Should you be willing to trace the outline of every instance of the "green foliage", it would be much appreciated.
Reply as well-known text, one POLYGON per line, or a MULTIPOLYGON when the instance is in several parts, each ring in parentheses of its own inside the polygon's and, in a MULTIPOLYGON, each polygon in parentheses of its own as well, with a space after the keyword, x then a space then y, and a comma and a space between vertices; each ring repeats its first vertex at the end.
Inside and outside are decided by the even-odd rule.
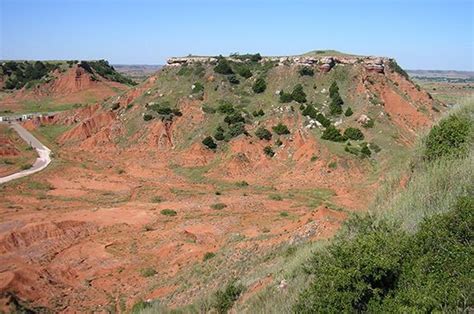
POLYGON ((288 103, 292 101, 293 99, 291 94, 290 93, 286 93, 282 90, 281 92, 280 90, 279 97, 279 101, 282 103, 288 103))
POLYGON ((410 80, 409 76, 398 64, 394 59, 390 59, 392 60, 389 60, 389 67, 392 72, 395 72, 399 74, 405 78, 405 79, 410 80))
POLYGON ((176 216, 177 214, 178 213, 174 210, 170 209, 164 209, 160 211, 161 214, 167 216, 176 216))
POLYGON ((207 136, 207 137, 203 139, 202 143, 207 147, 208 147, 208 148, 213 150, 217 148, 217 144, 216 144, 211 136, 207 136))
POLYGON ((276 154, 275 153, 272 148, 271 146, 265 146, 263 150, 264 154, 270 157, 272 157, 276 154))
POLYGON ((252 90, 256 93, 263 93, 266 89, 267 86, 265 80, 262 78, 258 78, 255 82, 252 87, 252 90))
POLYGON ((227 78, 230 83, 234 85, 238 85, 240 82, 237 77, 238 76, 231 74, 233 75, 229 75, 227 78))
POLYGON ((370 118, 367 121, 362 124, 363 127, 368 128, 373 128, 375 124, 375 123, 374 119, 370 118))
POLYGON ((303 67, 299 70, 300 77, 301 76, 312 76, 314 75, 314 71, 311 67, 305 66, 303 67))
POLYGON ((199 93, 204 91, 204 85, 202 83, 198 82, 196 82, 195 84, 194 82, 192 89, 192 93, 199 93))
POLYGON ((263 109, 258 110, 258 111, 256 110, 251 114, 255 117, 264 116, 265 113, 264 113, 263 109))
POLYGON ((332 98, 337 94, 339 94, 339 88, 336 82, 334 81, 331 85, 329 89, 329 94, 330 98, 332 98))
POLYGON ((226 75, 233 74, 235 74, 234 73, 229 63, 224 57, 220 56, 217 64, 214 68, 214 71, 217 73, 226 75))
POLYGON ((223 314, 227 313, 232 307, 234 303, 239 297, 244 290, 244 288, 241 284, 237 284, 234 280, 233 282, 228 283, 224 290, 220 290, 215 293, 214 299, 214 307, 219 314, 223 314))
POLYGON ((272 136, 271 132, 265 128, 264 127, 260 127, 256 130, 255 135, 261 140, 267 140, 267 141, 271 140, 272 136))
POLYGON ((353 115, 353 111, 352 111, 351 107, 348 107, 346 111, 344 113, 345 116, 348 117, 353 115))
POLYGON ((241 187, 245 187, 249 186, 249 183, 247 181, 243 180, 244 181, 239 181, 235 183, 236 186, 241 187))
POLYGON ((224 129, 220 126, 219 125, 216 129, 216 130, 214 134, 214 138, 219 141, 221 141, 225 139, 224 133, 224 129))
POLYGON ((243 65, 238 65, 240 66, 236 66, 236 71, 238 74, 246 79, 250 78, 253 75, 251 71, 247 66, 243 65))
POLYGON ((337 142, 342 142, 346 140, 346 138, 342 135, 341 134, 339 130, 332 125, 329 125, 325 130, 322 135, 321 139, 337 142))
POLYGON ((362 140, 364 139, 364 135, 360 129, 356 128, 348 127, 344 132, 344 136, 352 140, 362 140))
POLYGON ((362 145, 360 153, 361 153, 362 157, 369 157, 371 156, 371 152, 367 144, 365 143, 366 144, 362 145))
POLYGON ((283 197, 281 195, 277 194, 270 194, 269 197, 269 199, 278 201, 282 201, 283 199, 283 197))
POLYGON ((59 63, 55 63, 49 62, 45 63, 40 61, 37 61, 33 63, 26 61, 16 62, 18 61, 8 61, 1 65, 0 66, 0 71, 6 77, 5 82, 5 89, 19 89, 25 86, 30 86, 47 76, 51 72, 59 67, 59 63))
POLYGON ((306 95, 301 84, 297 84, 294 88, 291 94, 292 99, 298 102, 299 103, 305 103, 306 101, 306 95))
POLYGON ((303 109, 302 114, 305 116, 307 116, 313 119, 316 119, 318 116, 318 112, 312 104, 309 104, 303 109))
POLYGON ((211 252, 206 252, 203 257, 203 260, 204 262, 215 257, 215 253, 211 252))
POLYGON ((113 81, 129 85, 138 85, 133 80, 119 73, 105 60, 100 60, 96 61, 81 61, 78 65, 89 73, 94 75, 94 72, 107 79, 113 81))
POLYGON ((329 105, 330 113, 332 115, 338 115, 343 113, 342 105, 344 104, 342 99, 339 94, 340 93, 336 93, 331 99, 331 101, 329 105))
POLYGON ((453 114, 443 120, 437 125, 432 128, 425 140, 424 158, 428 160, 436 160, 442 157, 460 157, 466 155, 470 136, 472 139, 472 126, 471 121, 468 117, 464 117, 457 114, 453 114))
POLYGON ((272 129, 275 133, 279 135, 290 134, 288 127, 280 122, 275 126, 272 127, 272 129))
POLYGON ((154 117, 150 114, 144 114, 143 116, 143 120, 145 121, 149 121, 153 119, 154 117))
POLYGON ((154 196, 151 200, 152 203, 159 203, 163 201, 163 198, 159 196, 154 196))
POLYGON ((213 204, 209 207, 211 207, 211 209, 217 210, 221 210, 227 207, 227 205, 223 203, 217 203, 213 204))
POLYGON ((237 112, 232 112, 234 113, 229 114, 224 118, 224 122, 228 123, 229 125, 232 124, 243 123, 245 122, 245 118, 243 117, 241 113, 237 112))
POLYGON ((229 125, 229 127, 225 134, 225 140, 228 141, 233 138, 238 136, 242 134, 247 134, 244 124, 241 121, 240 123, 236 123, 229 125))
POLYGON ((179 109, 175 108, 172 108, 169 102, 165 101, 164 103, 158 104, 156 103, 149 106, 149 109, 155 112, 160 116, 162 120, 166 120, 170 121, 176 116, 182 116, 182 114, 179 109))
POLYGON ((141 275, 144 277, 149 277, 153 276, 157 273, 156 270, 150 267, 146 267, 148 268, 144 268, 140 270, 141 275))
POLYGON ((218 112, 224 114, 229 114, 234 113, 235 110, 232 104, 225 102, 223 103, 221 103, 218 107, 218 112))
POLYGON ((316 117, 316 120, 322 124, 325 128, 329 127, 331 123, 332 122, 321 113, 318 113, 316 117))
POLYGON ((345 224, 344 233, 324 251, 314 255, 305 269, 315 277, 308 289, 301 293, 295 311, 299 313, 330 312, 406 313, 421 312, 435 312, 441 310, 445 312, 463 312, 472 305, 472 262, 474 234, 474 200, 472 197, 460 198, 454 210, 425 219, 415 234, 409 234, 383 220, 377 221, 370 217, 354 217, 345 224))
POLYGON ((289 213, 285 211, 282 211, 282 213, 281 211, 279 215, 282 217, 288 217, 289 215, 289 213))

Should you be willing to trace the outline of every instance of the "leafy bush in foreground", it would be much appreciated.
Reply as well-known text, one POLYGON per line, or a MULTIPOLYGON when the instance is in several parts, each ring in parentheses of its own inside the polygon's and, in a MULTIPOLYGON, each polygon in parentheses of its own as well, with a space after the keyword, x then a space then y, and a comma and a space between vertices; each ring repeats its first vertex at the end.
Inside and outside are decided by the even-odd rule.
POLYGON ((307 272, 313 274, 315 278, 308 289, 301 294, 294 310, 299 313, 340 312, 404 313, 441 311, 452 312, 463 312, 473 305, 472 290, 472 255, 474 251, 472 244, 474 240, 474 198, 461 198, 453 211, 426 219, 415 234, 411 235, 394 226, 382 221, 375 222, 372 218, 352 218, 346 224, 346 234, 328 247, 326 251, 314 255, 306 268, 307 272))
POLYGON ((227 60, 223 57, 219 57, 218 63, 217 64, 214 68, 214 71, 217 73, 226 75, 233 74, 235 74, 234 73, 227 60))
POLYGON ((306 95, 301 84, 297 84, 294 88, 291 94, 292 99, 299 103, 304 103, 308 100, 306 100, 306 95))
POLYGON ((223 314, 228 312, 232 307, 234 303, 240 296, 244 289, 243 285, 234 283, 236 282, 231 282, 226 286, 224 290, 220 290, 215 293, 215 297, 214 306, 218 313, 223 314))
POLYGON ((467 143, 469 139, 472 127, 469 119, 455 114, 444 119, 437 125, 432 128, 425 141, 425 145, 424 158, 428 160, 435 160, 441 157, 459 157, 463 155, 467 152, 467 143))

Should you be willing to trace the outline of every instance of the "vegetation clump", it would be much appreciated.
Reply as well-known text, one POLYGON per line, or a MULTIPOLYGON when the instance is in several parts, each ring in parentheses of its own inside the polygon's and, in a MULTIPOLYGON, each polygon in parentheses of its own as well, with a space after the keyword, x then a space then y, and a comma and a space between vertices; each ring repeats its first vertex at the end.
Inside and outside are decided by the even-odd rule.
POLYGON ((272 136, 271 132, 267 129, 263 127, 260 127, 256 130, 255 135, 261 140, 267 140, 267 141, 271 140, 272 136))
POLYGON ((229 63, 226 58, 225 58, 221 56, 218 59, 217 65, 214 67, 214 71, 217 73, 227 75, 234 74, 234 73, 229 63))
POLYGON ((207 136, 207 137, 203 139, 202 143, 207 147, 212 150, 215 150, 217 148, 217 144, 216 144, 211 136, 207 136))
POLYGON ((176 216, 177 214, 178 213, 174 210, 170 209, 164 209, 160 211, 161 214, 167 216, 176 216))
POLYGON ((272 127, 272 129, 276 134, 281 135, 290 134, 290 132, 287 126, 281 123, 276 124, 278 125, 272 127))
POLYGON ((353 111, 352 111, 351 107, 348 107, 346 111, 344 113, 345 116, 348 117, 353 115, 353 111))
POLYGON ((304 103, 308 100, 306 100, 306 95, 301 84, 297 84, 294 88, 291 94, 291 95, 292 100, 294 100, 299 103, 304 103))
POLYGON ((243 285, 237 284, 234 280, 233 282, 231 282, 222 290, 217 291, 214 296, 214 307, 219 314, 223 314, 227 313, 232 307, 234 303, 239 297, 244 290, 243 285))
POLYGON ((325 130, 322 135, 321 139, 337 142, 342 142, 346 140, 346 139, 340 132, 337 128, 332 125, 329 125, 325 130))
POLYGON ((362 140, 364 139, 364 135, 361 130, 357 128, 349 127, 344 132, 344 136, 352 140, 362 140))
POLYGON ((425 145, 424 158, 428 160, 435 160, 444 157, 460 157, 466 154, 468 146, 467 145, 473 127, 468 119, 457 114, 453 114, 443 120, 437 125, 432 128, 425 140, 425 145))
POLYGON ((271 146, 265 146, 263 150, 264 154, 270 157, 272 157, 276 154, 275 153, 272 148, 271 146))
POLYGON ((109 80, 129 85, 138 85, 133 80, 123 75, 115 70, 113 66, 110 65, 107 60, 100 60, 96 61, 81 61, 78 65, 89 73, 93 75, 96 73, 101 76, 109 80))
POLYGON ((256 93, 263 93, 266 89, 267 86, 265 80, 262 78, 258 78, 255 82, 253 86, 252 85, 252 90, 256 93))
POLYGON ((311 67, 305 66, 303 67, 299 70, 300 77, 301 76, 312 76, 314 75, 314 71, 311 67))

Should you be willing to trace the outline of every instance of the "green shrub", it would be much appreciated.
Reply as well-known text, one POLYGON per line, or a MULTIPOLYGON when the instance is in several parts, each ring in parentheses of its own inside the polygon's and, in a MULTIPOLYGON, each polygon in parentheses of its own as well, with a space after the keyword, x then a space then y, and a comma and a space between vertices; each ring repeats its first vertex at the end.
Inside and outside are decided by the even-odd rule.
POLYGON ((306 266, 306 270, 314 278, 309 287, 300 295, 294 311, 300 313, 340 312, 397 313, 428 313, 440 311, 447 312, 465 312, 472 304, 472 300, 469 296, 472 291, 472 243, 474 239, 474 199, 470 197, 459 198, 454 210, 425 219, 414 234, 409 234, 383 220, 375 220, 370 217, 353 217, 345 223, 344 232, 324 251, 316 253, 306 266))
POLYGON ((160 211, 161 214, 167 216, 176 216, 177 214, 178 213, 174 210, 168 209, 164 209, 160 211))
POLYGON ((163 201, 163 198, 159 196, 154 196, 153 198, 152 196, 151 202, 154 203, 159 203, 163 201))
POLYGON ((472 127, 471 122, 468 118, 453 114, 443 120, 437 125, 432 128, 425 140, 424 158, 428 160, 435 160, 444 157, 460 157, 466 155, 469 140, 472 135, 472 127))
POLYGON ((399 74, 405 78, 405 79, 410 80, 409 76, 398 64, 394 59, 390 59, 392 60, 389 60, 389 67, 392 72, 395 72, 399 74))
POLYGON ((30 164, 22 164, 20 167, 21 170, 26 170, 31 168, 33 166, 30 164))
POLYGON ((263 109, 258 110, 257 112, 257 110, 252 113, 253 116, 255 117, 264 116, 265 113, 264 113, 263 109))
POLYGON ((282 90, 281 92, 280 90, 279 97, 279 101, 282 103, 288 103, 292 101, 293 99, 291 94, 290 93, 286 93, 282 90))
POLYGON ((263 93, 266 89, 266 83, 264 79, 262 78, 258 78, 255 82, 253 86, 252 85, 252 90, 256 93, 263 93))
POLYGON ((224 140, 225 138, 224 133, 224 129, 220 126, 218 126, 215 131, 214 136, 215 140, 220 141, 224 140))
POLYGON ((206 261, 213 258, 213 256, 214 258, 216 254, 212 252, 206 252, 203 257, 203 261, 206 261))
POLYGON ((150 114, 144 114, 143 116, 143 120, 145 121, 149 121, 153 119, 153 116, 150 114))
POLYGON ((276 154, 275 153, 272 148, 271 146, 265 146, 263 150, 265 154, 266 155, 270 157, 272 157, 276 154))
POLYGON ((272 129, 275 133, 279 135, 290 134, 290 132, 287 126, 281 123, 280 123, 277 125, 272 127, 272 129))
POLYGON ((234 73, 229 63, 224 57, 220 56, 217 64, 214 68, 214 71, 217 73, 227 75, 232 74, 234 73))
POLYGON ((217 203, 213 204, 209 207, 211 207, 211 209, 217 210, 221 210, 227 207, 227 205, 223 203, 217 203))
POLYGON ((230 83, 234 85, 238 85, 240 82, 236 75, 229 75, 227 78, 230 83))
POLYGON ((238 74, 246 79, 252 77, 252 73, 248 67, 244 66, 239 66, 236 71, 237 71, 238 74))
POLYGON ((302 112, 302 113, 304 116, 308 116, 313 119, 316 119, 318 116, 318 112, 312 104, 308 104, 304 109, 302 112))
POLYGON ((330 113, 332 115, 338 115, 343 113, 342 104, 343 106, 343 101, 339 94, 340 93, 336 93, 334 97, 331 98, 331 101, 329 105, 330 113))
POLYGON ((267 140, 267 141, 271 140, 272 136, 271 132, 265 128, 264 127, 260 127, 256 130, 255 135, 261 140, 267 140))
POLYGON ((360 153, 361 153, 362 157, 369 157, 371 156, 371 152, 367 144, 363 144, 365 145, 362 145, 360 153))
POLYGON ((208 146, 208 148, 213 150, 217 148, 217 144, 216 144, 211 136, 207 136, 202 142, 207 148, 208 146))
POLYGON ((328 168, 333 169, 337 169, 337 162, 335 161, 333 161, 328 164, 328 168))
POLYGON ((225 102, 223 103, 221 103, 218 107, 218 112, 224 114, 230 114, 234 112, 235 110, 232 104, 225 102))
POLYGON ((275 145, 279 147, 280 146, 283 144, 281 140, 279 138, 275 141, 275 145))
POLYGON ((311 67, 305 66, 303 67, 299 70, 300 77, 301 76, 312 76, 314 75, 314 71, 311 67))
POLYGON ((366 121, 366 122, 362 124, 363 127, 368 128, 373 128, 375 124, 375 123, 374 119, 370 118, 366 121))
POLYGON ((356 128, 348 127, 344 132, 344 136, 352 140, 362 140, 364 139, 364 135, 360 129, 356 128))
POLYGON ((289 213, 285 211, 282 212, 281 211, 279 215, 282 217, 288 217, 289 215, 289 213))
POLYGON ((192 91, 194 93, 199 93, 204 91, 204 85, 202 84, 203 83, 197 82, 193 84, 192 91))
POLYGON ((245 187, 249 186, 248 182, 244 181, 239 181, 235 183, 236 186, 241 187, 245 187))
POLYGON ((245 118, 239 112, 235 112, 228 115, 224 118, 224 122, 225 122, 230 125, 231 124, 241 123, 245 122, 245 118))
POLYGON ((270 194, 269 197, 269 199, 278 201, 282 201, 283 199, 283 197, 281 195, 277 194, 270 194))
POLYGON ((321 139, 337 142, 342 142, 346 140, 346 138, 342 135, 341 134, 339 130, 332 125, 329 125, 325 130, 322 135, 321 139))
POLYGON ((144 277, 149 277, 153 276, 157 273, 156 270, 150 267, 146 267, 148 268, 144 268, 140 270, 140 274, 144 277))
POLYGON ((120 108, 120 104, 118 103, 114 103, 111 108, 112 110, 116 110, 120 108))
POLYGON ((322 113, 318 113, 316 117, 316 120, 322 124, 322 127, 323 125, 326 129, 329 125, 330 127, 331 121, 327 118, 322 114, 322 113))
POLYGON ((351 108, 349 107, 348 107, 344 114, 346 117, 352 116, 353 114, 353 112, 351 108))
POLYGON ((337 94, 339 94, 339 88, 336 82, 334 81, 331 85, 329 89, 329 94, 330 98, 332 98, 337 94))
POLYGON ((247 134, 244 123, 239 122, 241 123, 236 123, 229 125, 229 127, 226 133, 225 134, 225 140, 228 141, 233 138, 238 136, 242 134, 247 134))
POLYGON ((220 290, 215 293, 214 298, 214 307, 219 314, 223 314, 227 313, 232 307, 234 303, 239 297, 245 288, 241 284, 237 284, 234 280, 233 282, 228 283, 224 290, 220 290))
POLYGON ((306 95, 301 84, 297 84, 294 88, 291 94, 292 99, 298 102, 299 103, 304 103, 308 100, 306 100, 306 95))

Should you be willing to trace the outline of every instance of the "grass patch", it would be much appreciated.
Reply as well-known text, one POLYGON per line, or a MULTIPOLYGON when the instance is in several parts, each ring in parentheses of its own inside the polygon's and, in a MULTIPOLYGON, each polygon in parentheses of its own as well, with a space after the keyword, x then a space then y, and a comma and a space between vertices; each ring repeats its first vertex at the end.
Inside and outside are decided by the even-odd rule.
POLYGON ((211 209, 217 210, 221 210, 227 207, 227 205, 223 203, 217 203, 213 204, 209 207, 211 207, 211 209))
POLYGON ((175 210, 169 209, 164 209, 160 211, 161 214, 166 216, 170 216, 172 217, 177 215, 177 212, 175 210))

